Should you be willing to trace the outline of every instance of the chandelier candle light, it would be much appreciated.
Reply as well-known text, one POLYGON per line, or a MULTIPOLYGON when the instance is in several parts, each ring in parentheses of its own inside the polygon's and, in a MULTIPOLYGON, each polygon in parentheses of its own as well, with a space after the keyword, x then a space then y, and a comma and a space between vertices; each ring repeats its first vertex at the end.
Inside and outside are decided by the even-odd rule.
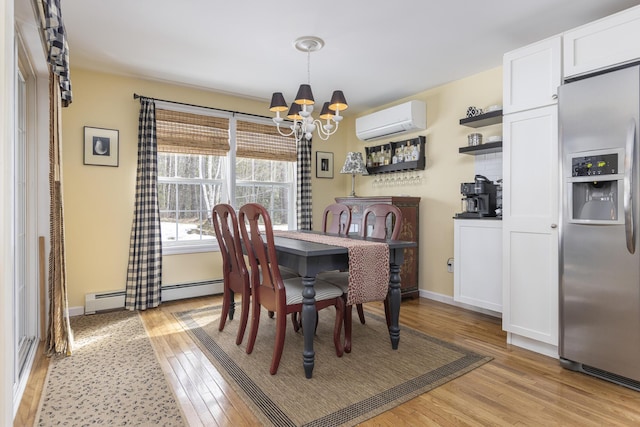
POLYGON ((367 175, 369 174, 365 166, 363 159, 362 153, 358 152, 348 152, 347 157, 343 166, 340 172, 342 174, 352 174, 352 188, 351 192, 350 197, 356 197, 355 190, 355 178, 356 174, 367 175))
POLYGON ((294 121, 288 132, 281 129, 284 118, 280 116, 281 112, 287 111, 288 107, 281 91, 273 93, 269 110, 277 114, 273 119, 276 124, 279 133, 284 136, 294 136, 297 142, 303 139, 310 140, 317 129, 317 134, 322 140, 326 140, 337 131, 339 123, 343 118, 339 113, 349 108, 343 93, 340 89, 333 92, 330 102, 325 102, 318 119, 314 119, 311 115, 315 103, 310 84, 310 53, 321 49, 324 45, 324 41, 318 37, 307 36, 296 39, 293 46, 300 51, 307 52, 307 65, 308 83, 300 85, 297 95, 287 114, 287 118, 294 121), (325 121, 324 125, 321 120, 325 121))

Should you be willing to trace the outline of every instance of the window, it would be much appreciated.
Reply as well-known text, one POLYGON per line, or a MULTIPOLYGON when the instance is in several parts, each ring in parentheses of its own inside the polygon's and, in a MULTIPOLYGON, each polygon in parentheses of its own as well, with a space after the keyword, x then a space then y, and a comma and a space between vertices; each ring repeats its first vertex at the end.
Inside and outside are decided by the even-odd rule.
POLYGON ((210 110, 202 112, 169 110, 170 103, 165 110, 164 103, 156 102, 156 127, 158 143, 158 191, 163 249, 167 253, 181 253, 214 250, 216 243, 211 218, 212 207, 218 203, 230 203, 237 209, 246 203, 257 202, 268 208, 275 229, 295 229, 295 174, 296 156, 294 139, 282 137, 270 121, 249 117, 239 117, 210 110))
POLYGON ((211 244, 214 237, 212 225, 210 221, 211 211, 214 205, 228 199, 223 185, 225 157, 206 155, 166 153, 158 153, 158 195, 161 223, 162 242, 173 243, 188 243, 193 244, 209 240, 211 244))

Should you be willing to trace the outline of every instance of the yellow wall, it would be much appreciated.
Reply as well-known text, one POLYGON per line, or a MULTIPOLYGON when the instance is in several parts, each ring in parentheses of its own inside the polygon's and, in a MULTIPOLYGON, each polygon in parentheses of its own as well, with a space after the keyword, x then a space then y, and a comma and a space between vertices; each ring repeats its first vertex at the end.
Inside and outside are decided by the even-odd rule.
MULTIPOLYGON (((133 210, 136 167, 139 101, 133 99, 134 92, 145 96, 268 116, 267 101, 253 100, 158 82, 112 75, 81 69, 72 69, 74 100, 70 107, 63 110, 63 163, 68 289, 69 307, 83 307, 85 293, 125 289, 129 239, 133 210), (120 149, 119 168, 83 165, 83 126, 119 129, 120 149)), ((466 136, 471 130, 458 125, 469 105, 483 106, 501 103, 501 67, 418 94, 409 98, 424 100, 427 104, 427 130, 414 134, 427 136, 427 165, 422 186, 416 187, 392 188, 372 187, 374 176, 356 176, 356 194, 361 195, 405 194, 421 197, 421 231, 420 288, 448 296, 453 294, 453 276, 446 271, 446 260, 453 255, 453 214, 460 210, 459 183, 471 180, 474 174, 473 157, 458 154, 458 147, 466 145, 466 136)), ((320 228, 322 209, 338 195, 345 196, 351 192, 351 176, 339 173, 348 151, 364 151, 364 144, 355 137, 355 117, 347 115, 338 132, 327 141, 315 140, 313 158, 313 183, 314 229, 320 228), (334 153, 334 179, 315 179, 315 150, 334 153)), ((170 284, 221 278, 219 253, 202 253, 198 254, 165 256, 163 260, 163 284, 170 284)), ((386 141, 377 141, 366 145, 376 145, 386 141)), ((407 135, 395 140, 414 136, 407 135)))
POLYGON ((423 180, 420 186, 382 187, 372 185, 376 175, 356 176, 356 194, 362 196, 389 195, 406 195, 420 197, 420 244, 419 277, 420 289, 448 296, 453 296, 453 274, 447 272, 447 259, 453 256, 453 215, 461 210, 460 183, 474 181, 474 156, 459 154, 458 148, 467 145, 467 134, 477 131, 486 135, 501 135, 501 124, 477 130, 459 125, 459 119, 466 117, 466 111, 469 106, 484 108, 489 105, 502 104, 502 66, 415 95, 381 107, 377 110, 414 99, 425 101, 427 106, 427 130, 384 140, 365 143, 356 139, 354 129, 348 142, 350 150, 364 152, 364 146, 374 146, 390 141, 399 141, 421 135, 426 135, 426 169, 421 173, 423 180))

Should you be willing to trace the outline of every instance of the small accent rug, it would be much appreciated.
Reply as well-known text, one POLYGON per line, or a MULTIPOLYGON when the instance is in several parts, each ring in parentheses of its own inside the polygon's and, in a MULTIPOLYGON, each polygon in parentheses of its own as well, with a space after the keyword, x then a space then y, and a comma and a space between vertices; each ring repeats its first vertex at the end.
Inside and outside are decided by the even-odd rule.
POLYGON ((74 335, 74 351, 70 357, 51 359, 35 423, 36 426, 56 426, 121 425, 144 426, 186 426, 181 411, 156 357, 154 350, 138 313, 129 311, 118 311, 109 313, 71 317, 71 325, 74 335))
POLYGON ((314 342, 315 360, 313 378, 305 379, 302 363, 303 333, 295 333, 289 319, 283 354, 277 374, 272 376, 269 370, 275 339, 275 319, 269 319, 264 309, 253 354, 248 355, 245 350, 249 332, 249 324, 243 342, 239 347, 235 343, 239 314, 220 332, 218 326, 221 306, 175 313, 193 339, 236 391, 241 395, 260 421, 266 425, 285 426, 353 426, 456 378, 492 360, 402 325, 399 350, 392 350, 385 320, 366 312, 366 324, 362 326, 354 315, 352 352, 340 358, 336 356, 332 338, 335 312, 331 309, 322 310, 314 342))

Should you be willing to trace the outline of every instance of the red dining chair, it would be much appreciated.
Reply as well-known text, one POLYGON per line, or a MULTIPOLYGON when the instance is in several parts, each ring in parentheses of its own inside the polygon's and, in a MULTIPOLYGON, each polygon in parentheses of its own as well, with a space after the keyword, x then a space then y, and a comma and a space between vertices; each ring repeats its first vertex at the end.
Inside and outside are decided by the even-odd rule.
POLYGON ((237 219, 236 214, 232 206, 228 204, 217 204, 212 211, 212 218, 216 237, 219 245, 223 263, 223 279, 224 283, 223 294, 223 303, 219 326, 219 332, 224 329, 227 318, 233 320, 235 309, 235 294, 241 294, 241 315, 236 340, 237 345, 241 344, 248 320, 250 297, 251 292, 250 287, 249 275, 243 256, 237 219))
MULTIPOLYGON (((338 234, 339 235, 347 235, 351 225, 351 210, 347 205, 339 203, 333 203, 326 207, 323 213, 322 231, 326 233, 338 234)), ((300 328, 300 324, 297 319, 297 313, 292 313, 292 323, 295 331, 297 332, 300 328)), ((321 273, 316 277, 322 279, 325 274, 331 275, 342 272, 335 272, 325 272, 321 273)))
MULTIPOLYGON (((396 240, 399 239, 402 226, 403 215, 400 209, 394 205, 386 204, 374 204, 367 207, 363 213, 362 226, 362 236, 375 238, 396 240), (373 223, 369 232, 369 221, 373 216, 373 223)), ((385 315, 388 327, 390 325, 390 317, 389 302, 388 297, 385 300, 385 315)), ((357 304, 357 310, 361 324, 365 323, 364 313, 362 304, 357 304)))
MULTIPOLYGON (((388 204, 373 204, 364 209, 362 218, 361 237, 367 237, 397 240, 400 236, 403 216, 401 211, 398 207, 388 204)), ((330 272, 317 275, 323 279, 341 288, 346 296, 349 288, 349 279, 348 272, 330 272)), ((352 306, 345 306, 345 351, 350 352, 351 322, 351 318, 352 306)), ((389 327, 391 322, 388 295, 384 302, 386 322, 389 327)), ((362 304, 357 304, 356 307, 361 324, 365 324, 364 310, 362 304)))
MULTIPOLYGON (((276 323, 276 339, 270 369, 272 375, 276 373, 278 369, 284 345, 287 315, 291 313, 300 312, 302 308, 302 291, 304 287, 301 277, 283 279, 278 265, 271 220, 268 213, 264 207, 255 203, 243 205, 239 212, 239 226, 246 249, 251 268, 252 302, 252 316, 250 333, 246 351, 249 355, 253 352, 259 326, 261 306, 275 313, 276 323), (261 232, 260 223, 265 227, 261 232)), ((333 306, 336 310, 336 317, 334 329, 334 342, 337 356, 341 357, 343 353, 343 345, 340 338, 344 311, 344 304, 342 296, 342 290, 322 280, 317 280, 315 284, 316 300, 316 311, 333 306)))
POLYGON ((351 225, 351 212, 349 206, 339 203, 333 203, 326 207, 323 213, 323 226, 322 228, 323 232, 342 235, 347 235, 351 225))

